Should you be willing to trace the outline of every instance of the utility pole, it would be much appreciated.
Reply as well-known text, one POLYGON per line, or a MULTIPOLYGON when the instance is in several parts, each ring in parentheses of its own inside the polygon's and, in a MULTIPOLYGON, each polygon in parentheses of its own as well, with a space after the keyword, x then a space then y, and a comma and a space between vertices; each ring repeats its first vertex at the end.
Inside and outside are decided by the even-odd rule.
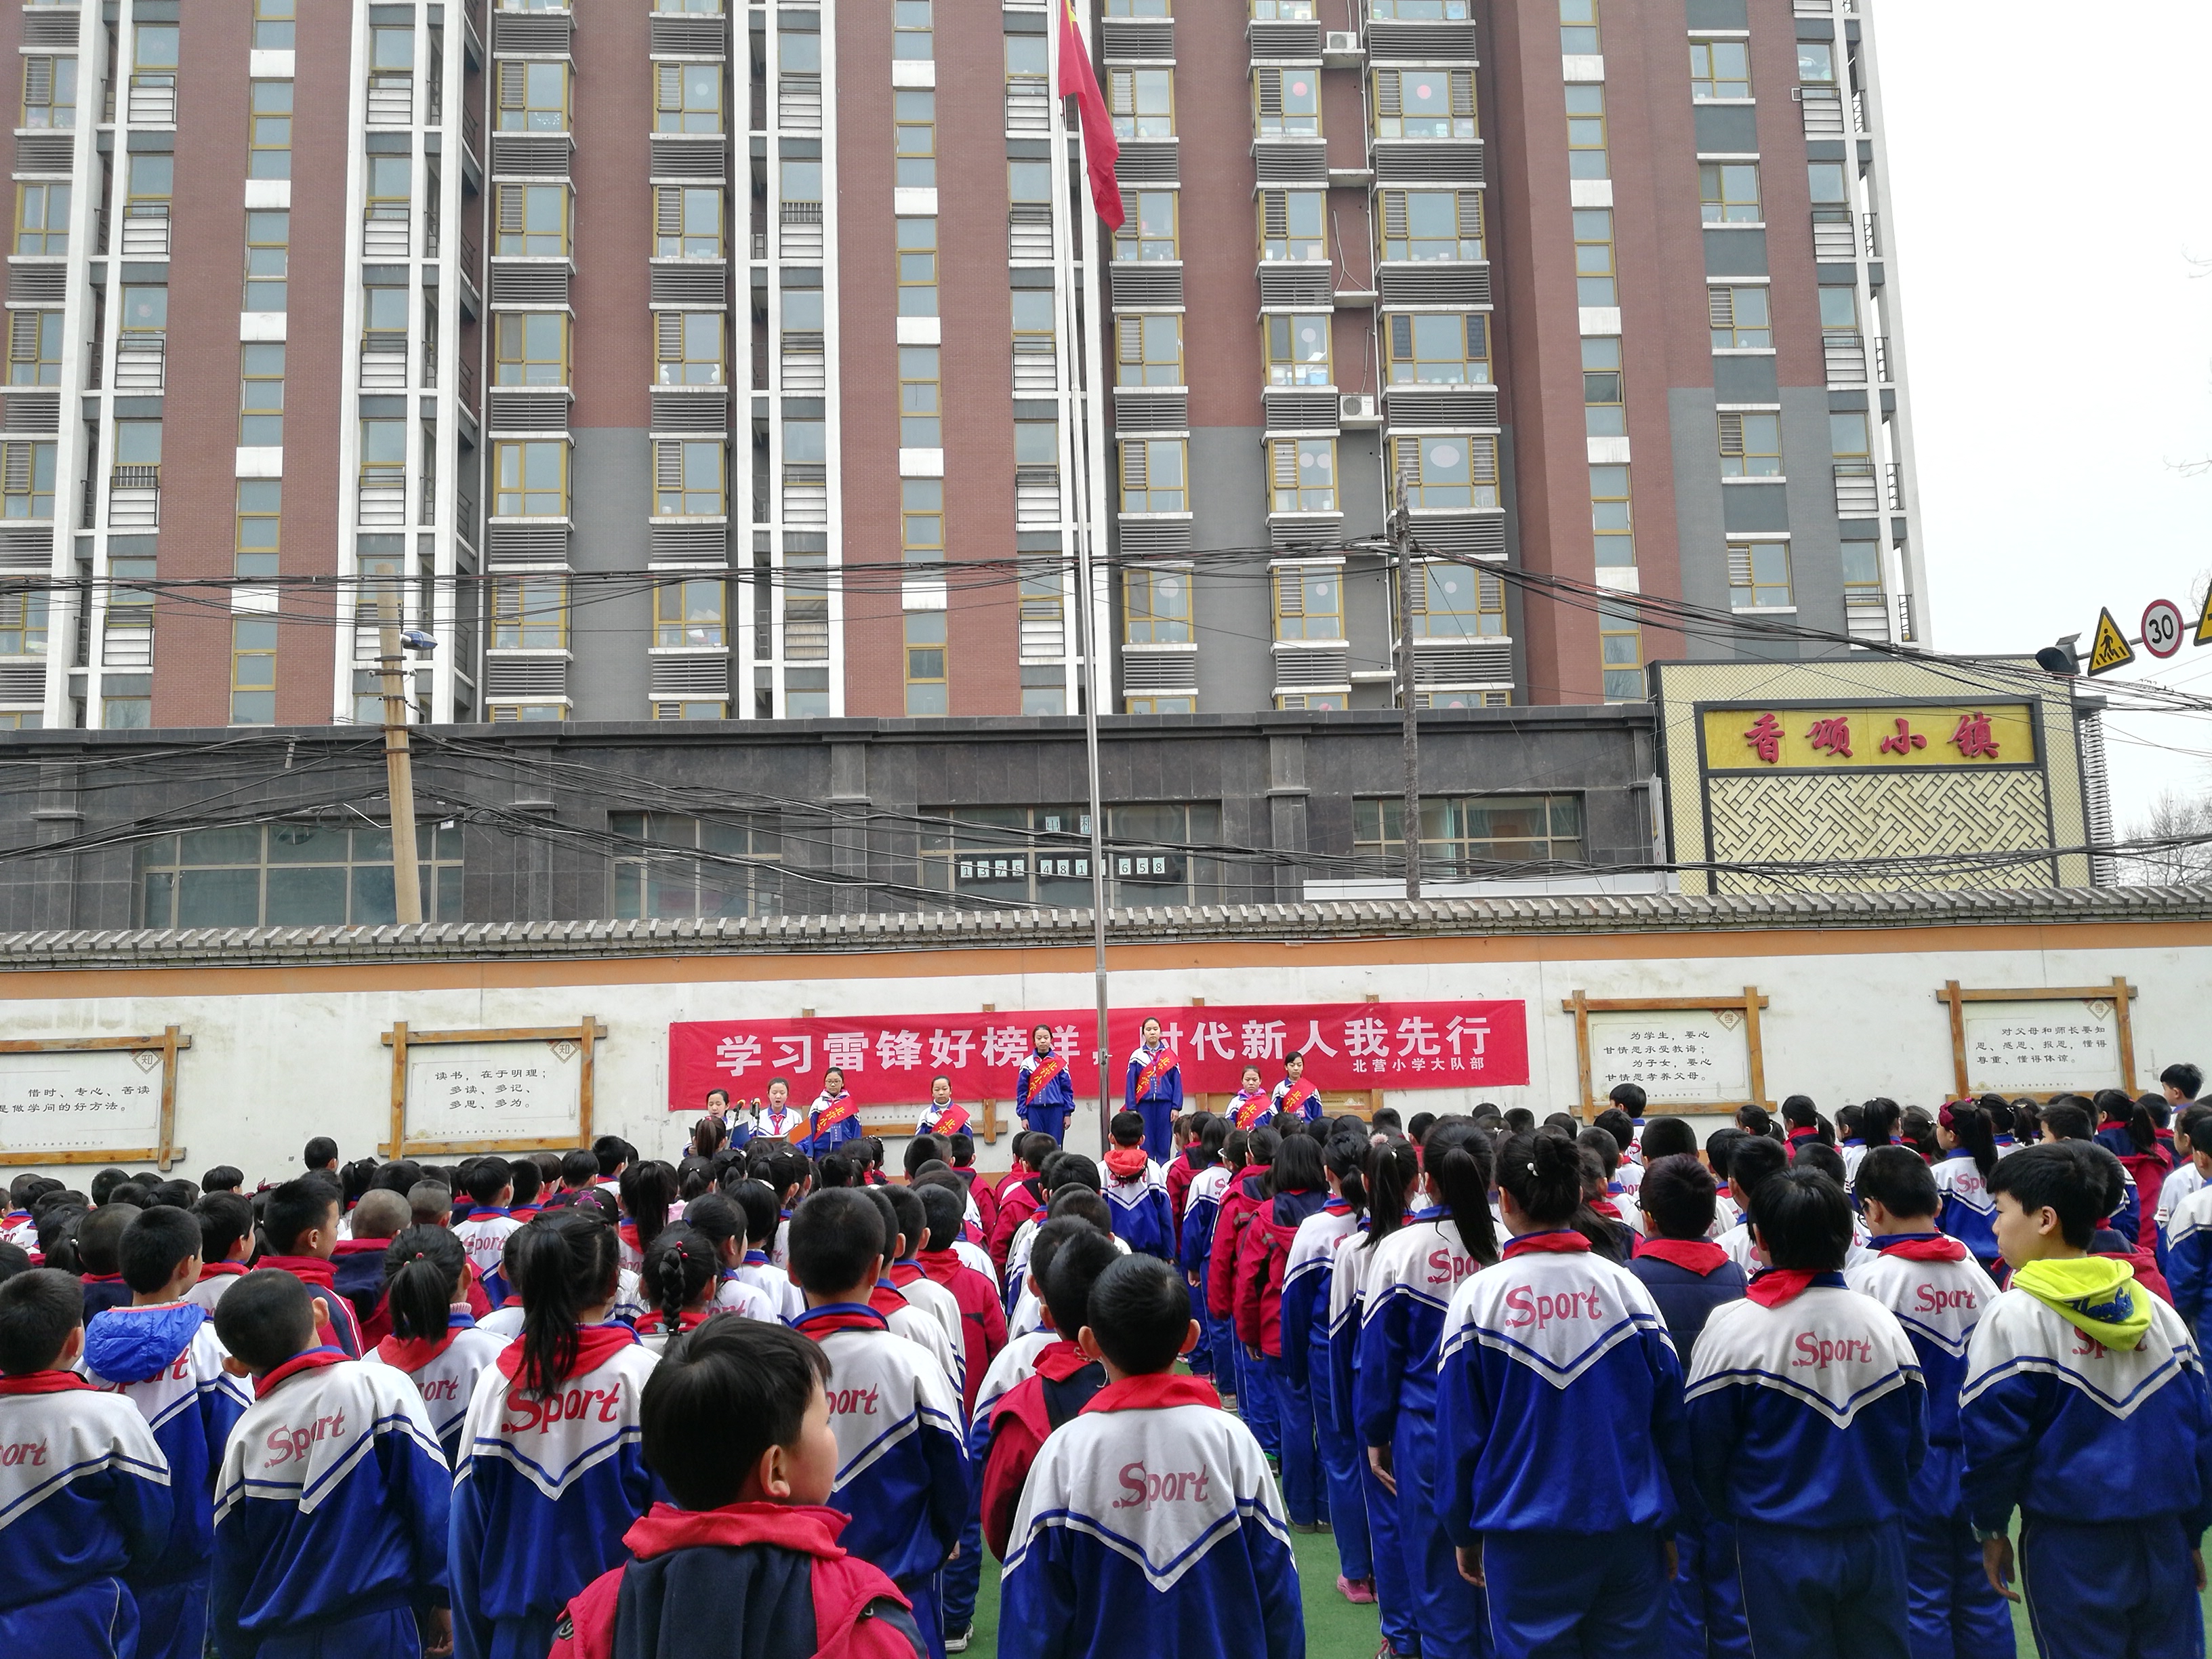
POLYGON ((380 665, 381 672, 397 919, 402 925, 422 921, 404 667, 396 592, 379 596, 379 609, 386 614, 380 629, 380 665))
POLYGON ((1393 474, 1393 503, 1389 531, 1395 550, 1399 586, 1398 683, 1401 710, 1403 778, 1402 818, 1406 898, 1417 901, 1421 896, 1420 799, 1419 779, 1419 738, 1412 621, 1415 580, 1426 579, 1414 566, 1410 518, 1406 498, 1406 480, 1401 470, 1393 474))

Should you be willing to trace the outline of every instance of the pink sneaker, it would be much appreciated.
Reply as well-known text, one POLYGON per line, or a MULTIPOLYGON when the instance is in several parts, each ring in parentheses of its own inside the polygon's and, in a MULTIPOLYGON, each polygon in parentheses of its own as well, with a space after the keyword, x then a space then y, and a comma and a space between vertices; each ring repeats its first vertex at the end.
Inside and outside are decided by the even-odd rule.
POLYGON ((1358 1605, 1375 1604, 1376 1599, 1371 1580, 1351 1580, 1340 1576, 1336 1582, 1336 1588, 1347 1601, 1358 1605))

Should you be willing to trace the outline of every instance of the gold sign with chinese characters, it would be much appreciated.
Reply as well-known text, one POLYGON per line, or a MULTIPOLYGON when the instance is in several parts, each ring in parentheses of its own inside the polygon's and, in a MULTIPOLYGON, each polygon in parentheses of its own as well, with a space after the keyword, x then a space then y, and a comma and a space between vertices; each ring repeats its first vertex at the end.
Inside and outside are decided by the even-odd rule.
POLYGON ((1893 703, 1869 707, 1743 706, 1702 710, 1705 769, 1710 772, 1853 769, 1952 769, 2031 764, 2036 761, 2035 716, 2030 705, 2002 703, 1912 706, 1893 703))

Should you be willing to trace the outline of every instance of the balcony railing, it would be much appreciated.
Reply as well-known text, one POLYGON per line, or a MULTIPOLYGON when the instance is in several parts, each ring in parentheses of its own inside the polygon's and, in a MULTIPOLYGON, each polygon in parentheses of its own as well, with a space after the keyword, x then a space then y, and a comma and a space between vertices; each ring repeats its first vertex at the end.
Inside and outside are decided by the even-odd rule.
POLYGON ((377 202, 369 204, 364 215, 362 258, 367 260, 403 260, 410 257, 410 204, 404 202, 377 202))
POLYGON ((1044 77, 1017 77, 1007 80, 1006 86, 1006 134, 1009 137, 1050 137, 1053 101, 1044 77))
POLYGON ((171 252, 170 204, 167 202, 131 202, 125 205, 121 234, 121 256, 125 258, 165 258, 171 252))
POLYGON ((1864 337, 1856 331, 1830 330, 1823 332, 1823 342, 1826 384, 1831 386, 1864 386, 1867 382, 1868 358, 1864 337))
POLYGON ((1846 130, 1842 89, 1835 86, 1804 85, 1796 89, 1802 108, 1803 135, 1809 140, 1844 137, 1846 130))
POLYGON ((777 117, 780 126, 789 132, 819 131, 823 125, 823 95, 821 77, 817 75, 784 74, 778 80, 777 117))
POLYGON ((1866 461, 1838 462, 1833 467, 1836 512, 1839 518, 1865 518, 1877 515, 1881 508, 1881 484, 1874 464, 1866 461))
POLYGON ((367 97, 368 123, 371 125, 407 126, 412 123, 413 82, 412 74, 380 74, 370 76, 367 97))
POLYGON ((1813 210, 1813 234, 1814 255, 1817 263, 1841 264, 1856 262, 1859 246, 1859 231, 1850 209, 1842 207, 1817 207, 1813 210))
POLYGON ((131 76, 127 108, 129 122, 134 125, 174 125, 177 118, 177 76, 173 73, 140 73, 131 76))
POLYGON ((357 525, 362 528, 398 528, 406 522, 406 495, 404 474, 396 469, 364 472, 359 483, 357 498, 357 525))
POLYGON ((365 335, 362 347, 361 382, 363 391, 404 390, 408 384, 408 340, 404 331, 380 331, 365 335))
POLYGON ((135 331, 125 332, 118 339, 114 388, 119 392, 161 392, 165 385, 166 334, 161 332, 135 331))
POLYGON ((159 526, 160 468, 158 465, 116 465, 111 472, 108 507, 108 523, 111 529, 147 529, 159 526))

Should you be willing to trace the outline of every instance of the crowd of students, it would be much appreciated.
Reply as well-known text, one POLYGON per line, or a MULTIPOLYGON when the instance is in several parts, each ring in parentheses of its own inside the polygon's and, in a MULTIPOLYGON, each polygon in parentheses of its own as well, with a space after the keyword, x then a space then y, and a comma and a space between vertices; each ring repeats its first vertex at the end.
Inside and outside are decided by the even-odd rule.
POLYGON ((1825 1656, 1979 1659, 2014 1651, 2008 1601, 2025 1594, 2045 1656, 2202 1656, 2202 1534, 2212 1520, 2212 1397, 2192 1332, 2212 1295, 2212 1119, 2195 1067, 2174 1066, 2160 1097, 1954 1101, 1932 1115, 1877 1099, 1824 1116, 1802 1096, 1697 1140, 1626 1085, 1591 1126, 1515 1110, 1328 1120, 1307 1110, 1176 1113, 1164 1164, 1146 1111, 1115 1113, 1103 1161, 1024 1129, 1003 1180, 981 1177, 965 1125, 910 1139, 894 1180, 879 1143, 854 1134, 818 1157, 708 1115, 678 1163, 647 1161, 617 1137, 565 1155, 341 1165, 328 1139, 308 1144, 305 1173, 248 1195, 235 1168, 191 1182, 105 1170, 81 1194, 33 1175, 14 1182, 0 1250, 0 1651, 224 1659, 637 1659, 744 1652, 750 1659, 915 1659, 968 1650, 986 1549, 1000 1562, 1000 1655, 1297 1659, 1306 1644, 1293 1534, 1330 1533, 1342 1598, 1377 1607, 1386 1656, 1825 1656))

